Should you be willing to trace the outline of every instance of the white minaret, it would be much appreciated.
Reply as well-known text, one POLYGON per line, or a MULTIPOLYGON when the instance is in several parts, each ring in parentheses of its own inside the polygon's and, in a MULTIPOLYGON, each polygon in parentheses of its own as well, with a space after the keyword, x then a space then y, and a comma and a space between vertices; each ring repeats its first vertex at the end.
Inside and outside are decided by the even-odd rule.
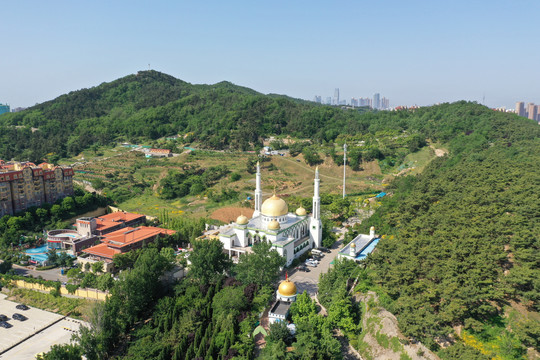
POLYGON ((256 182, 255 197, 255 209, 253 214, 253 218, 260 215, 262 204, 262 194, 261 181, 260 164, 261 163, 257 162, 256 182))
POLYGON ((313 203, 312 216, 310 222, 310 238, 313 246, 317 248, 322 246, 322 222, 320 218, 320 200, 319 189, 320 183, 318 167, 317 167, 315 172, 314 189, 313 203))

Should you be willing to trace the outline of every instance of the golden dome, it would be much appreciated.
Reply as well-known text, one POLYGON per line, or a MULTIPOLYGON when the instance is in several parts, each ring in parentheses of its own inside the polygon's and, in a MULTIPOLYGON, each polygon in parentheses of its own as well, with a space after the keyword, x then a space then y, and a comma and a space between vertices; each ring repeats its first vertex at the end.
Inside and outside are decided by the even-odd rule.
POLYGON ((307 214, 306 210, 302 207, 299 207, 296 211, 296 215, 301 216, 306 216, 307 214))
POLYGON ((278 221, 274 219, 268 223, 268 229, 271 230, 278 230, 280 229, 280 225, 278 221))
POLYGON ((373 226, 371 226, 370 229, 370 231, 375 231, 375 227, 373 226))
POLYGON ((274 194, 274 195, 263 202, 261 210, 261 214, 268 216, 282 216, 288 214, 288 207, 285 201, 274 194))
POLYGON ((241 215, 236 219, 236 223, 239 225, 246 225, 248 223, 249 219, 245 216, 243 214, 241 215))
POLYGON ((353 242, 351 245, 351 248, 356 248, 356 243, 353 242))
POLYGON ((297 290, 296 285, 292 282, 290 280, 286 279, 279 285, 278 291, 280 295, 288 297, 293 296, 297 294, 297 290))

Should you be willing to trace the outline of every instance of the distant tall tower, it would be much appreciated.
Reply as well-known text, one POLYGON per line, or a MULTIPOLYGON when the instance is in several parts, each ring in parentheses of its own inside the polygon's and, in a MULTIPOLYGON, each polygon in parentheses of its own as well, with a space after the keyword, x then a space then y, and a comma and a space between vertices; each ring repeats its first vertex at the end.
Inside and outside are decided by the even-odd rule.
POLYGON ((343 149, 344 149, 344 155, 343 159, 344 161, 343 178, 343 199, 345 198, 346 194, 346 156, 347 146, 345 142, 343 149))
POLYGON ((384 96, 381 100, 381 108, 384 110, 389 108, 389 99, 388 99, 385 97, 384 96))
POLYGON ((332 104, 337 105, 341 104, 340 103, 339 96, 339 88, 336 88, 334 92, 334 103, 332 104))
POLYGON ((253 214, 253 217, 259 216, 261 212, 262 200, 262 194, 261 181, 260 164, 261 163, 257 162, 256 182, 255 197, 255 210, 253 214))
POLYGON ((381 104, 380 103, 380 95, 379 93, 375 93, 373 97, 373 101, 372 106, 374 109, 379 109, 381 104))
POLYGON ((320 183, 318 166, 315 171, 314 190, 313 203, 312 210, 312 214, 310 222, 310 238, 314 247, 316 248, 321 247, 322 243, 322 222, 320 218, 320 196, 319 191, 320 183))
POLYGON ((532 120, 536 120, 537 116, 537 108, 535 104, 533 103, 528 103, 527 107, 528 113, 528 118, 532 120))
POLYGON ((517 102, 516 105, 515 110, 516 114, 520 116, 525 117, 525 106, 524 102, 517 102))

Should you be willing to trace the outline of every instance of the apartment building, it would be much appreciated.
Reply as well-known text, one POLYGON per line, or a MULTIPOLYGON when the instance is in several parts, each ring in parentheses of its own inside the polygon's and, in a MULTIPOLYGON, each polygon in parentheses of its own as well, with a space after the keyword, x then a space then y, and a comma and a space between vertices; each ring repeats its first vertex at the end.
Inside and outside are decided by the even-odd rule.
POLYGON ((73 177, 74 173, 72 168, 56 166, 46 163, 36 165, 30 162, 6 162, 0 159, 0 217, 6 215, 11 215, 23 211, 32 206, 40 206, 46 203, 53 203, 57 200, 65 197, 73 195, 73 177))

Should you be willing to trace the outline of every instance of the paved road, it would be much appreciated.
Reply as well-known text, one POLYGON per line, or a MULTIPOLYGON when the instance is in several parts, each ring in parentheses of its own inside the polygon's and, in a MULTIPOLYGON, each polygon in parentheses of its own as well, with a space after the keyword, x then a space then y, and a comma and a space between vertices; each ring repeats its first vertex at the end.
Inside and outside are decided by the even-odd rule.
POLYGON ((320 261, 317 267, 309 267, 310 272, 296 271, 289 273, 289 279, 295 283, 297 287, 299 293, 302 293, 304 290, 308 292, 311 297, 315 296, 318 290, 318 285, 319 277, 321 273, 326 273, 330 267, 332 262, 336 257, 340 247, 341 247, 342 241, 338 240, 331 249, 331 253, 325 253, 325 255, 320 261))
POLYGON ((57 280, 63 282, 67 282, 67 277, 61 274, 61 268, 56 268, 48 270, 43 270, 37 271, 30 268, 17 265, 13 265, 13 269, 14 269, 16 274, 22 276, 26 275, 30 275, 37 278, 39 276, 46 280, 50 280, 55 281, 57 280))

